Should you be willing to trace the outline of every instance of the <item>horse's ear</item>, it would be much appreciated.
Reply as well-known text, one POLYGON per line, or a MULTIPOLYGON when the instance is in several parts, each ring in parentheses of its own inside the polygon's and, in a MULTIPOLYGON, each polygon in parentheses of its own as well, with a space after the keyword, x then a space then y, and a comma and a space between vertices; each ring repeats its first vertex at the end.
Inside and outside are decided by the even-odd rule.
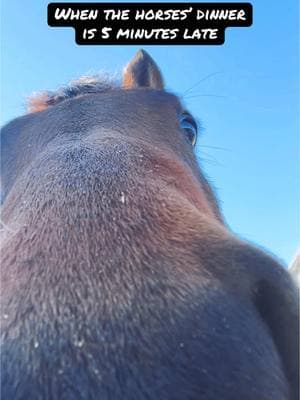
POLYGON ((127 65, 123 74, 123 81, 122 85, 125 89, 129 89, 143 87, 147 87, 161 90, 164 86, 163 79, 160 71, 158 67, 154 61, 147 52, 143 50, 139 50, 136 54, 132 61, 127 65))

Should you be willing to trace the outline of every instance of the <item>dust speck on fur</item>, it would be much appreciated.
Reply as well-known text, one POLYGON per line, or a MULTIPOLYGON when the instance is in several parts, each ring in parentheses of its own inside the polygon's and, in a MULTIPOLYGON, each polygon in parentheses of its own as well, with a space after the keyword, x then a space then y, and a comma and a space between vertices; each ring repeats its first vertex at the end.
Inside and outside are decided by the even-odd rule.
POLYGON ((74 345, 79 348, 82 348, 84 344, 84 339, 79 339, 74 341, 74 345))
POLYGON ((120 198, 121 203, 125 204, 125 196, 123 192, 122 191, 120 198))

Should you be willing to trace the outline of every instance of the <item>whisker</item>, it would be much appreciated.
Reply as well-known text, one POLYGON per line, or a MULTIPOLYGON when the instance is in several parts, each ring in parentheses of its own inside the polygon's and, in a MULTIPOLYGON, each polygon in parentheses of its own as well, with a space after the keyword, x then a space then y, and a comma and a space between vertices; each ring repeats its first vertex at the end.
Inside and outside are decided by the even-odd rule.
POLYGON ((7 225, 1 220, 0 221, 0 226, 1 224, 0 231, 0 232, 4 232, 6 231, 14 233, 18 232, 16 230, 11 228, 7 225))
POLYGON ((198 154, 198 157, 201 162, 202 161, 210 163, 210 164, 219 166, 224 167, 224 164, 220 163, 216 158, 212 156, 208 153, 203 151, 202 150, 200 154, 198 154), (204 155, 207 157, 202 157, 204 155), (208 157, 210 158, 205 158, 208 157))
POLYGON ((230 152, 233 150, 229 150, 231 149, 216 146, 204 145, 200 144, 200 148, 204 148, 220 150, 230 152))
POLYGON ((200 162, 202 165, 205 164, 209 164, 214 166, 223 167, 223 165, 218 162, 214 160, 208 159, 210 158, 198 157, 200 162))
POLYGON ((212 73, 204 77, 199 81, 195 84, 193 85, 182 94, 182 96, 184 96, 199 85, 201 83, 212 77, 217 75, 223 73, 223 71, 218 71, 213 73, 212 73))
POLYGON ((206 97, 223 98, 228 98, 229 96, 222 95, 210 94, 197 94, 195 95, 191 95, 183 98, 186 99, 184 100, 195 98, 202 97, 206 97))

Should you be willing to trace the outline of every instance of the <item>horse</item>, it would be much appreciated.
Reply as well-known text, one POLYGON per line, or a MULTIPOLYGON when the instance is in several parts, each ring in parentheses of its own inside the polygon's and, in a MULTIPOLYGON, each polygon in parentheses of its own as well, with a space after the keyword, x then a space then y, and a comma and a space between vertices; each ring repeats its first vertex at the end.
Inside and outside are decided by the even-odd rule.
POLYGON ((272 256, 235 235, 226 224, 216 196, 195 157, 195 144, 199 129, 193 116, 175 95, 165 90, 164 79, 154 60, 141 49, 125 68, 120 84, 104 79, 84 78, 55 92, 44 92, 30 100, 30 112, 9 122, 1 131, 2 153, 1 165, 3 200, 2 208, 1 339, 1 384, 3 399, 20 400, 79 400, 233 400, 296 400, 298 396, 298 331, 298 292, 285 268, 272 256))

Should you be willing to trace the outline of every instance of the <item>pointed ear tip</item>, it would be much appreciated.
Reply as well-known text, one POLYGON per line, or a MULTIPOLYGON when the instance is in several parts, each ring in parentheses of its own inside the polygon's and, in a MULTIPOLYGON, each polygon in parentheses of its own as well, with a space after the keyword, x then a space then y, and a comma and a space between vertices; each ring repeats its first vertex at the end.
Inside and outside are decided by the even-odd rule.
POLYGON ((146 52, 147 51, 142 48, 140 48, 137 52, 137 54, 140 54, 144 56, 146 55, 150 55, 146 52))
POLYGON ((143 49, 139 49, 136 53, 132 60, 127 65, 124 69, 123 76, 123 87, 127 88, 140 87, 151 87, 157 89, 163 89, 164 85, 163 78, 159 69, 156 63, 148 53, 143 49))
POLYGON ((148 52, 147 52, 143 49, 139 49, 136 53, 134 57, 134 59, 145 59, 147 58, 152 60, 152 59, 148 52))

